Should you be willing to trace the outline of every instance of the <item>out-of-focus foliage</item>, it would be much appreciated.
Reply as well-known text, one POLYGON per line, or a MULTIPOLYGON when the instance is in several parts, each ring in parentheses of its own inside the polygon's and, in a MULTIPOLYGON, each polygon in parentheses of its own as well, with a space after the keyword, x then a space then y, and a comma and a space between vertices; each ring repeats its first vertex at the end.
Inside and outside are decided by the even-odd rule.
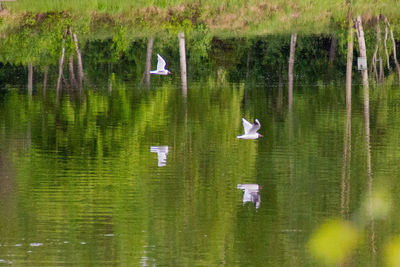
POLYGON ((339 220, 335 220, 323 224, 319 228, 312 236, 309 242, 309 249, 312 254, 319 260, 327 264, 337 264, 343 261, 345 257, 350 255, 356 247, 359 237, 358 229, 348 222, 343 221, 339 220))
POLYGON ((386 244, 385 249, 385 254, 386 266, 391 267, 400 266, 400 237, 395 237, 386 244))

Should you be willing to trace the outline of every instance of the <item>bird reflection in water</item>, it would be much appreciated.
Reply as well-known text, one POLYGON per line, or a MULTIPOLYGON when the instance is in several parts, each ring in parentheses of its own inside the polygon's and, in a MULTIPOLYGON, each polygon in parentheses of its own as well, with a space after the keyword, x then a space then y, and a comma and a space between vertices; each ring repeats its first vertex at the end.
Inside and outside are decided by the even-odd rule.
POLYGON ((151 152, 157 153, 158 157, 158 166, 161 167, 166 166, 167 157, 169 149, 169 147, 167 146, 151 146, 150 149, 151 152))
POLYGON ((253 202, 257 210, 259 208, 261 201, 261 197, 259 192, 262 188, 263 187, 257 184, 239 184, 238 183, 237 188, 243 190, 244 194, 243 195, 243 204, 247 203, 248 202, 253 202))

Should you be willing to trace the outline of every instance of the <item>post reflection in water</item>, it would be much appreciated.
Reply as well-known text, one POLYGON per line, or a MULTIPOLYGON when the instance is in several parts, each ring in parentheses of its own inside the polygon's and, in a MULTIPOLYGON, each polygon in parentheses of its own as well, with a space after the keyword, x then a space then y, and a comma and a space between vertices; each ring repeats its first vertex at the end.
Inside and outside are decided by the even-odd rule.
POLYGON ((243 204, 244 204, 248 202, 252 202, 255 206, 257 210, 260 207, 261 199, 261 198, 259 190, 263 189, 261 188, 263 187, 258 184, 239 184, 238 183, 237 188, 242 190, 243 192, 243 201, 242 199, 243 204))
MULTIPOLYGON (((361 70, 363 86, 364 114, 365 139, 366 143, 367 163, 368 187, 369 210, 370 226, 370 237, 372 256, 374 262, 375 258, 376 252, 375 239, 375 223, 372 212, 373 210, 372 196, 373 184, 373 176, 371 158, 370 132, 370 114, 369 91, 369 87, 368 74, 367 69, 361 70)), ((361 17, 357 16, 356 22, 356 27, 359 46, 360 51, 360 55, 365 58, 367 57, 365 40, 361 17)))
POLYGON ((169 151, 169 147, 167 146, 151 146, 150 149, 151 152, 156 153, 157 153, 158 159, 158 167, 161 167, 166 166, 167 160, 167 156, 169 151))
POLYGON ((346 77, 346 119, 344 139, 344 144, 342 166, 341 196, 341 212, 343 219, 348 219, 349 215, 350 189, 350 181, 351 159, 351 106, 352 72, 353 50, 353 39, 354 33, 353 26, 351 22, 349 22, 349 28, 348 30, 349 34, 347 52, 346 77))

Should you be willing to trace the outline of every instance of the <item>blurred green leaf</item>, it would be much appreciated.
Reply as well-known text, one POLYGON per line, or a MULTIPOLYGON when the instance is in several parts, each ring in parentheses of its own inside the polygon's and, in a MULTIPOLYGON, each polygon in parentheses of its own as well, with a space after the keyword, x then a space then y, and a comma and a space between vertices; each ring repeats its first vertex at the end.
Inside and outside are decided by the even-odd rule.
POLYGON ((359 236, 358 230, 350 223, 345 221, 338 220, 334 220, 326 223, 320 226, 318 230, 312 235, 308 245, 309 245, 309 250, 311 253, 319 262, 327 264, 335 264, 339 263, 345 259, 345 257, 349 255, 356 246, 358 242, 359 236))
POLYGON ((397 237, 387 243, 385 249, 385 257, 386 265, 390 267, 395 267, 400 266, 400 237, 397 237))

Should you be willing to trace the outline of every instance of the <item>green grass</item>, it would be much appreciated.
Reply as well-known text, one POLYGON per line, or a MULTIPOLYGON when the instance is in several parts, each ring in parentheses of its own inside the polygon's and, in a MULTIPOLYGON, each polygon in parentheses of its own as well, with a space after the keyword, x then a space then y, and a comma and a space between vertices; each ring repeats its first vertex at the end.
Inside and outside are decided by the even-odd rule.
MULTIPOLYGON (((181 23, 186 19, 192 21, 193 26, 203 24, 214 32, 240 34, 246 33, 263 34, 267 33, 304 32, 312 32, 316 33, 327 32, 336 26, 344 23, 349 7, 344 0, 250 0, 246 1, 238 0, 116 0, 34 0, 18 0, 14 2, 6 2, 2 4, 12 13, 11 19, 26 12, 39 13, 68 11, 74 17, 85 15, 92 19, 97 19, 101 16, 100 22, 105 23, 112 22, 116 24, 133 27, 139 30, 146 29, 160 30, 165 23, 181 23)), ((399 6, 400 0, 388 0, 384 1, 368 0, 352 0, 351 8, 353 15, 363 15, 364 19, 368 20, 379 14, 383 14, 388 17, 392 24, 398 24, 400 16, 400 9, 395 7, 399 6)), ((7 16, 3 16, 3 21, 11 20, 7 16)))

